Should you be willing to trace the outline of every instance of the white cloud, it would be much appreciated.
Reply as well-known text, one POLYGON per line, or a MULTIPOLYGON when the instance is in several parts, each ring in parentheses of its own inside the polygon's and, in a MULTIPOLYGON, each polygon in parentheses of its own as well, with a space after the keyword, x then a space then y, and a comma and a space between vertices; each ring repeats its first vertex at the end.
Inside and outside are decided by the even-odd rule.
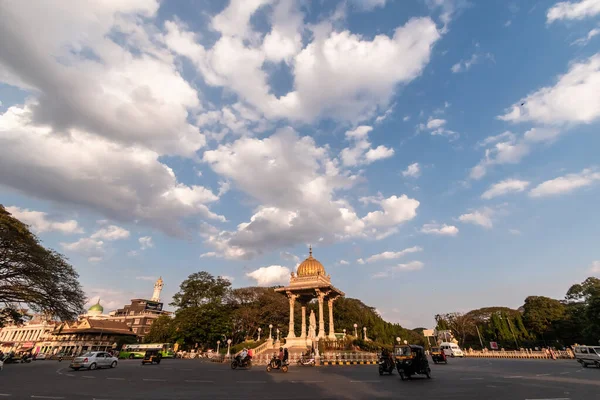
POLYGON ((345 260, 341 260, 337 263, 340 265, 349 265, 349 262, 345 260))
POLYGON ((78 224, 77 220, 53 221, 48 218, 48 214, 45 212, 35 211, 7 205, 6 210, 22 222, 30 226, 31 229, 36 233, 41 233, 55 231, 67 234, 83 233, 83 229, 78 224))
POLYGON ((557 3, 547 11, 547 22, 551 23, 558 20, 580 20, 600 14, 600 0, 582 0, 578 1, 565 1, 557 3))
POLYGON ((575 45, 584 46, 588 44, 594 37, 600 35, 600 28, 592 28, 585 37, 580 38, 571 43, 571 45, 575 45))
POLYGON ((230 282, 232 282, 236 279, 234 277, 227 275, 221 275, 220 278, 227 280, 230 282))
POLYGON ((378 226, 393 226, 413 219, 416 215, 416 210, 420 204, 417 200, 409 198, 405 195, 398 196, 393 196, 376 202, 381 206, 382 210, 380 211, 369 212, 363 219, 367 225, 378 226))
POLYGON ((157 280, 158 278, 154 276, 136 276, 135 278, 136 280, 151 281, 153 282, 157 280))
POLYGON ((471 169, 470 174, 470 179, 480 179, 486 175, 488 167, 499 164, 518 164, 525 156, 529 154, 531 150, 529 145, 522 141, 509 141, 505 142, 495 143, 493 147, 486 149, 484 158, 476 166, 471 169))
POLYGON ((368 134, 373 128, 369 126, 359 126, 353 130, 347 131, 345 135, 347 140, 352 142, 351 146, 343 149, 340 154, 343 165, 351 167, 361 165, 366 165, 378 160, 388 158, 394 156, 394 150, 381 145, 374 149, 371 148, 371 144, 368 139, 368 134))
POLYGON ((378 272, 372 275, 372 278, 375 279, 385 278, 394 276, 396 272, 414 271, 422 269, 425 265, 420 261, 411 261, 411 262, 395 265, 397 266, 390 267, 383 271, 378 272))
POLYGON ((350 0, 352 3, 361 9, 369 11, 374 9, 375 8, 379 7, 383 8, 388 0, 350 0))
POLYGON ((408 115, 404 117, 403 116, 403 121, 406 122, 410 120, 410 116, 408 115))
POLYGON ((101 229, 91 235, 91 239, 102 239, 110 241, 126 239, 130 236, 130 232, 123 228, 113 225, 101 229))
POLYGON ((60 245, 66 250, 92 257, 100 258, 105 254, 104 243, 103 241, 90 238, 82 238, 77 241, 70 243, 61 242, 60 245))
POLYGON ((474 53, 470 58, 465 60, 461 60, 450 68, 453 73, 458 73, 467 71, 474 65, 478 63, 483 59, 494 60, 492 53, 480 54, 474 53))
POLYGON ((408 166, 407 169, 402 172, 403 177, 415 177, 413 178, 419 177, 421 172, 420 168, 419 163, 413 163, 408 166))
POLYGON ((459 233, 459 229, 456 226, 444 224, 442 225, 433 223, 431 224, 424 224, 421 230, 422 233, 429 234, 447 236, 455 236, 459 233))
POLYGON ((146 237, 140 237, 138 240, 140 244, 142 250, 149 249, 147 248, 152 248, 154 245, 152 239, 152 237, 148 236, 144 236, 146 237))
POLYGON ((264 286, 283 285, 288 284, 291 272, 289 268, 278 265, 272 265, 267 267, 262 267, 246 274, 246 276, 256 281, 258 286, 264 286))
POLYGON ((506 113, 498 118, 505 121, 516 122, 530 122, 553 125, 568 124, 589 124, 600 118, 600 96, 596 95, 600 92, 600 52, 585 60, 572 63, 567 73, 559 77, 555 85, 551 87, 544 87, 520 100, 510 108, 506 110, 506 113))
POLYGON ((494 136, 491 136, 487 137, 482 141, 478 142, 477 145, 479 147, 485 147, 492 144, 503 141, 504 141, 505 138, 507 142, 514 142, 516 139, 516 135, 510 131, 506 131, 502 133, 494 136))
POLYGON ((361 258, 359 259, 357 259, 357 263, 363 265, 365 264, 365 261, 361 258))
POLYGON ((490 186, 488 190, 484 192, 481 196, 482 199, 491 199, 495 197, 504 195, 509 193, 522 192, 528 187, 530 183, 526 181, 515 179, 506 179, 490 186))
POLYGON ((219 254, 215 252, 207 252, 200 255, 200 258, 210 258, 219 257, 219 254))
POLYGON ((93 256, 95 257, 90 257, 88 258, 88 262, 93 263, 101 262, 104 259, 101 257, 93 256))
POLYGON ((589 271, 590 273, 599 274, 600 274, 600 261, 593 261, 590 266, 589 271))
POLYGON ((415 246, 396 252, 392 252, 388 251, 373 255, 366 259, 366 263, 372 263, 377 262, 383 260, 387 260, 400 258, 407 254, 424 251, 421 247, 415 246))
POLYGON ((139 253, 137 250, 132 250, 128 252, 127 251, 127 256, 132 257, 134 257, 140 254, 139 253))
POLYGON ((224 220, 224 218, 211 212, 206 205, 219 199, 211 191, 201 186, 188 186, 178 182, 173 170, 159 161, 160 154, 140 147, 130 147, 107 140, 90 133, 71 129, 68 135, 63 135, 46 127, 35 125, 30 105, 22 107, 13 106, 0 116, 0 170, 5 171, 0 177, 0 183, 18 190, 29 195, 95 210, 112 219, 127 221, 139 220, 146 224, 160 229, 170 234, 179 234, 182 230, 179 224, 181 218, 199 215, 209 219, 224 220), (31 169, 42 170, 44 174, 30 174, 31 169), (36 151, 31 151, 31 144, 35 144, 36 151))
POLYGON ((513 235, 518 236, 522 235, 522 232, 520 230, 516 229, 509 229, 509 233, 511 233, 513 235))
POLYGON ((460 215, 459 220, 464 223, 468 223, 478 225, 488 229, 493 227, 492 217, 495 213, 494 209, 487 207, 480 208, 482 209, 475 210, 470 213, 460 215))
POLYGON ((442 119, 434 119, 430 118, 427 123, 427 125, 426 125, 428 129, 435 129, 440 127, 446 124, 446 120, 442 119))
POLYGON ((529 197, 543 197, 563 194, 571 192, 579 188, 590 186, 600 180, 600 172, 597 172, 591 169, 585 169, 578 173, 568 174, 564 176, 543 182, 534 188, 529 193, 529 197))

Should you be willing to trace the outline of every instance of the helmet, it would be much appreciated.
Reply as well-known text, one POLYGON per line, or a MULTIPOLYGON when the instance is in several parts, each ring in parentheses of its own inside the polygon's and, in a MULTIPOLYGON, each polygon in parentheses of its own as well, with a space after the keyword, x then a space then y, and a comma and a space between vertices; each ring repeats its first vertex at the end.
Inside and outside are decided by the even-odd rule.
POLYGON ((283 351, 283 347, 279 347, 281 348, 278 350, 283 351))

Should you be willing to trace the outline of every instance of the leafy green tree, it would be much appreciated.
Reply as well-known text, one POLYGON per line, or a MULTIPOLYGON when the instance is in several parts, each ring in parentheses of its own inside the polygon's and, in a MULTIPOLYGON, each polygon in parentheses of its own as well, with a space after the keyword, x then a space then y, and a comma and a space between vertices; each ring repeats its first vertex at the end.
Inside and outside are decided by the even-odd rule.
POLYGON ((18 319, 21 308, 17 304, 26 305, 33 311, 47 314, 62 320, 75 319, 83 310, 86 299, 78 279, 77 273, 64 256, 50 249, 44 248, 37 237, 31 232, 27 226, 15 218, 0 204, 0 311, 0 324, 9 319, 18 319))
POLYGON ((566 295, 566 300, 569 302, 586 302, 593 296, 600 295, 600 279, 594 277, 590 277, 580 284, 576 284, 571 286, 566 295))
POLYGON ((230 289, 231 284, 228 280, 221 277, 216 278, 208 272, 202 271, 203 272, 194 273, 181 283, 179 292, 174 295, 171 305, 181 309, 191 307, 197 307, 208 303, 217 302, 222 302, 230 289))
POLYGON ((530 296, 525 299, 524 307, 523 320, 525 325, 531 333, 540 336, 544 339, 544 335, 553 334, 552 328, 554 324, 563 319, 565 315, 565 307, 560 301, 542 296, 530 296))
POLYGON ((144 341, 148 343, 165 343, 173 341, 175 338, 176 327, 175 324, 174 319, 169 316, 163 315, 156 319, 152 325, 149 333, 145 336, 144 341))

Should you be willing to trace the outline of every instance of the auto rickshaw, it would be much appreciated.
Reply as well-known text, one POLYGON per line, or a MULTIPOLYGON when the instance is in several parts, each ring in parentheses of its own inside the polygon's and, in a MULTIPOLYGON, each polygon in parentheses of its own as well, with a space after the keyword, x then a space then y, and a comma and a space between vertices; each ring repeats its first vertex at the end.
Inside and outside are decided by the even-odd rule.
POLYGON ((149 364, 159 364, 161 360, 162 356, 158 350, 147 350, 142 360, 142 365, 149 364))
POLYGON ((442 363, 443 363, 447 364, 447 359, 445 353, 438 347, 432 347, 430 352, 431 354, 432 359, 435 364, 442 363))
POLYGON ((411 379, 413 375, 424 375, 429 379, 431 379, 431 371, 424 350, 422 346, 406 344, 408 345, 396 345, 394 349, 394 356, 396 364, 396 367, 402 380, 411 379))

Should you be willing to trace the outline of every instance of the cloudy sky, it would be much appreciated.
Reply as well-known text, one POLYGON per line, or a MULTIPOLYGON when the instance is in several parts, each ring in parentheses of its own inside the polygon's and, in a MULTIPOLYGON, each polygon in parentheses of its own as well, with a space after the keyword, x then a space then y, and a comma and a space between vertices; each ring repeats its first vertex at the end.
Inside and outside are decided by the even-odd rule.
POLYGON ((156 0, 27 2, 10 0, 0 3, 0 202, 37 232, 46 245, 64 253, 76 267, 90 299, 101 297, 108 308, 120 307, 128 298, 151 295, 153 281, 161 274, 165 280, 164 301, 168 301, 186 275, 201 270, 232 278, 234 286, 284 284, 311 245, 337 287, 377 308, 386 319, 410 326, 431 326, 433 314, 496 305, 519 307, 527 294, 562 297, 570 284, 600 272, 598 200, 600 196, 600 0, 563 1, 369 0, 256 0, 160 2, 156 0))

